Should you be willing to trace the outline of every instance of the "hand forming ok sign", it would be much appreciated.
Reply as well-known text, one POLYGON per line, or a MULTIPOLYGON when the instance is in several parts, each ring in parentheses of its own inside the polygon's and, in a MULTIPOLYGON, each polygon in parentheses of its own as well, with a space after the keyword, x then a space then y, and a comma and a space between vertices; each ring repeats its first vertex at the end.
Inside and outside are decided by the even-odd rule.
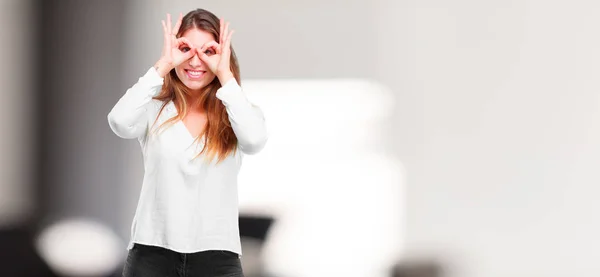
POLYGON ((230 68, 231 46, 231 38, 234 31, 229 31, 229 22, 225 23, 223 19, 220 19, 220 33, 219 42, 213 41, 207 43, 198 51, 199 57, 207 66, 220 80, 221 84, 225 84, 233 75, 230 68), (207 55, 206 53, 211 48, 213 55, 207 55))
POLYGON ((177 38, 176 35, 181 25, 183 15, 181 14, 174 28, 171 27, 171 18, 170 14, 167 14, 167 22, 162 21, 164 36, 163 48, 161 57, 155 66, 160 75, 163 77, 172 69, 192 57, 196 54, 196 50, 188 40, 183 37, 177 38), (181 44, 186 44, 191 50, 184 52, 180 49, 181 44))

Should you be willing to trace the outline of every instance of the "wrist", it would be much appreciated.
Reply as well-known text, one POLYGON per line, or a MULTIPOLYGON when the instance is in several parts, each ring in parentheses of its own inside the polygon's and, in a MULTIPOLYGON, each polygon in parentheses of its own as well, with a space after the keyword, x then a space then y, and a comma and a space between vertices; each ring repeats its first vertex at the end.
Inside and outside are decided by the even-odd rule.
POLYGON ((169 73, 172 68, 171 69, 170 63, 167 62, 161 59, 154 64, 154 67, 160 77, 163 78, 169 73))
POLYGON ((221 85, 225 85, 228 81, 234 78, 234 76, 229 70, 229 72, 218 74, 217 73, 217 78, 218 78, 221 84, 221 85))

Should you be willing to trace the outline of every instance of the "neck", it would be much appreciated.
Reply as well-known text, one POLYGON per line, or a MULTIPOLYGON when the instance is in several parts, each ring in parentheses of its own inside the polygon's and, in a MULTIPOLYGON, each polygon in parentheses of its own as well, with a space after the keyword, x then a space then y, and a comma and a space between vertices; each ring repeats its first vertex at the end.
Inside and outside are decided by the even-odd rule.
POLYGON ((194 111, 202 110, 201 100, 203 99, 202 91, 193 91, 188 94, 185 95, 187 104, 189 110, 194 111))

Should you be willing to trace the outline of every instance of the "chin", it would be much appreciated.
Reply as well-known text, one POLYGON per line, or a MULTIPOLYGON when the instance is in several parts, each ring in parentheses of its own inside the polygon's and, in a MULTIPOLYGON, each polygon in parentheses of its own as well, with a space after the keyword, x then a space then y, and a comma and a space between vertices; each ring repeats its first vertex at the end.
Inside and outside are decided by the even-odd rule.
POLYGON ((188 82, 183 82, 184 84, 189 90, 193 91, 197 91, 202 89, 207 86, 210 82, 192 82, 186 81, 188 82))
POLYGON ((178 76, 179 78, 186 87, 191 91, 198 91, 204 88, 212 82, 212 81, 215 77, 211 76, 207 76, 199 80, 191 80, 185 77, 181 78, 181 76, 178 76))

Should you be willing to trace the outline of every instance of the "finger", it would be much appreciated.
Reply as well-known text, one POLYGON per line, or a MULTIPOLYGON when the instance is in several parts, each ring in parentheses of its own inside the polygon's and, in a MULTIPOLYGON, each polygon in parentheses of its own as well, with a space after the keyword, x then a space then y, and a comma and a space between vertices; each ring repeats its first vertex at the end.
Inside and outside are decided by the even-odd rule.
POLYGON ((185 59, 186 60, 187 60, 193 57, 196 53, 196 48, 190 48, 190 50, 183 55, 185 59))
POLYGON ((172 34, 171 17, 169 13, 167 13, 167 14, 167 29, 169 32, 169 34, 172 34))
POLYGON ((226 42, 225 47, 224 45, 224 49, 229 50, 230 50, 231 46, 231 40, 232 36, 235 31, 236 30, 231 30, 231 31, 228 36, 226 42))
POLYGON ((187 44, 190 48, 194 48, 192 44, 188 39, 184 37, 181 37, 176 40, 176 47, 178 47, 183 44, 187 44))
POLYGON ((201 53, 205 53, 208 49, 212 48, 215 52, 215 53, 220 54, 221 52, 220 45, 215 41, 211 41, 204 44, 201 49, 201 53))
POLYGON ((162 26, 163 26, 163 30, 165 35, 168 34, 166 24, 164 20, 161 20, 162 26))
POLYGON ((184 14, 180 13, 179 19, 178 19, 174 28, 172 32, 172 33, 176 35, 177 34, 178 34, 180 26, 181 26, 183 15, 184 14))
POLYGON ((224 56, 229 56, 231 52, 231 37, 234 31, 233 29, 232 32, 231 30, 226 38, 225 37, 224 43, 221 48, 222 49, 221 51, 224 56))
POLYGON ((171 39, 170 39, 168 31, 167 26, 164 20, 161 21, 162 23, 164 35, 164 47, 167 49, 171 48, 170 47, 170 43, 171 39))
POLYGON ((229 28, 229 22, 226 22, 224 28, 222 35, 221 33, 222 41, 220 43, 221 45, 225 45, 223 44, 225 43, 228 36, 229 28))
POLYGON ((210 41, 204 44, 203 46, 210 47, 218 47, 219 45, 216 41, 212 40, 214 41, 210 41))
POLYGON ((201 51, 197 53, 198 55, 198 56, 202 62, 207 63, 208 63, 209 59, 208 55, 202 51, 201 51))
POLYGON ((219 44, 222 44, 223 40, 224 24, 224 20, 222 17, 220 20, 220 25, 219 23, 220 28, 219 35, 219 44))
MULTIPOLYGON (((209 64, 211 64, 211 57, 206 54, 205 51, 207 50, 200 49, 195 53, 197 54, 199 59, 206 65, 207 65, 207 68, 210 68, 209 64)), ((212 70, 211 71, 212 73, 212 70)))

